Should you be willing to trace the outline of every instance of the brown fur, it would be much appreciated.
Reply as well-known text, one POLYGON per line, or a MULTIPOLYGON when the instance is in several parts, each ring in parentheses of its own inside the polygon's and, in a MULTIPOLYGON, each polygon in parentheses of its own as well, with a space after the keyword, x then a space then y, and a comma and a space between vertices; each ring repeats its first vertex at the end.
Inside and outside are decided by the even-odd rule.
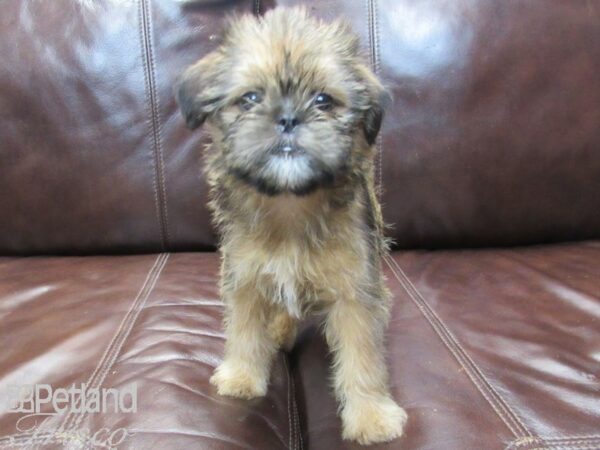
POLYGON ((310 18, 304 9, 277 9, 261 18, 245 16, 231 20, 220 47, 186 70, 176 88, 178 99, 190 129, 207 122, 213 142, 207 150, 206 171, 211 188, 211 207, 221 236, 222 268, 221 290, 226 309, 226 347, 224 361, 210 380, 222 395, 249 398, 266 394, 271 361, 278 348, 292 346, 298 321, 311 311, 323 312, 325 335, 334 355, 334 387, 340 406, 344 437, 366 444, 400 437, 407 414, 391 400, 383 352, 383 335, 388 320, 389 298, 381 270, 381 258, 386 251, 380 207, 374 189, 373 171, 374 141, 380 125, 385 94, 380 83, 362 61, 356 36, 341 22, 326 24, 310 18), (285 134, 276 125, 283 114, 292 114, 300 122, 291 135, 285 134), (313 101, 317 93, 327 93, 335 100, 330 108, 318 109, 313 101), (244 108, 243 94, 255 91, 261 94, 261 101, 244 108), (294 147, 294 161, 283 157, 282 145, 294 147))

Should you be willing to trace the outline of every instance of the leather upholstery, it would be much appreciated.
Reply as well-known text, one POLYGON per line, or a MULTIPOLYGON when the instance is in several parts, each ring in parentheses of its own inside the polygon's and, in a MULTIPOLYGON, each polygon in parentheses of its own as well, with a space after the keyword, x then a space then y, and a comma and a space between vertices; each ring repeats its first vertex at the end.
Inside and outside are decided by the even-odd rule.
MULTIPOLYGON (((200 175, 202 133, 191 134, 186 130, 175 103, 172 91, 173 81, 182 69, 211 48, 225 9, 212 6, 188 10, 175 1, 135 2, 53 0, 49 2, 9 0, 0 4, 0 145, 2 149, 0 163, 0 210, 4 213, 0 225, 0 254, 76 253, 150 251, 203 248, 214 244, 206 202, 206 187, 200 175)), ((225 10, 252 11, 247 2, 235 2, 225 10)))
MULTIPOLYGON (((0 307, 1 314, 0 390, 3 408, 0 417, 0 448, 10 448, 11 437, 18 448, 77 448, 77 433, 87 428, 95 431, 107 428, 112 431, 126 429, 131 435, 118 448, 164 449, 169 448, 225 449, 234 448, 279 449, 300 438, 286 356, 280 354, 276 359, 267 398, 247 402, 218 397, 208 379, 223 353, 222 306, 217 294, 218 255, 214 253, 139 255, 125 256, 49 258, 0 258, 0 307), (32 438, 31 433, 17 433, 17 420, 26 414, 5 413, 9 385, 50 384, 54 389, 74 384, 86 383, 88 387, 120 388, 137 383, 137 413, 71 415, 50 417, 40 425, 44 417, 37 417, 37 434, 32 438)), ((18 424, 23 431, 35 426, 34 417, 18 424)))
MULTIPOLYGON (((2 314, 0 369, 0 393, 10 384, 46 383, 58 387, 84 382, 110 388, 138 383, 138 412, 134 414, 101 414, 71 417, 61 436, 73 436, 77 430, 126 429, 132 434, 117 448, 266 449, 357 449, 361 447, 341 441, 335 401, 328 386, 328 358, 326 346, 313 324, 301 333, 291 356, 277 356, 267 398, 248 402, 219 398, 207 379, 222 355, 221 306, 217 293, 218 255, 210 253, 107 257, 0 258, 0 302, 2 314)), ((388 348, 393 394, 410 414, 406 434, 402 441, 368 448, 473 450, 514 449, 578 450, 600 449, 600 409, 598 405, 598 357, 600 338, 600 241, 520 249, 396 252, 386 263, 386 273, 394 298, 388 348)), ((6 447, 11 437, 23 445, 30 436, 16 437, 16 422, 23 414, 0 414, 0 448, 6 447)), ((63 416, 48 419, 35 441, 41 443, 67 419, 63 416)), ((40 447, 51 449, 67 447, 57 439, 40 447)), ((33 425, 25 421, 22 429, 33 425)))
MULTIPOLYGON (((600 338, 600 241, 522 249, 395 252, 387 263, 388 285, 395 296, 388 342, 393 396, 407 409, 409 419, 405 438, 399 443, 369 447, 375 449, 518 449, 575 450, 600 448, 599 362, 600 338)), ((327 350, 322 338, 310 327, 299 337, 292 365, 302 397, 298 399, 307 447, 318 449, 361 449, 340 440, 341 429, 334 400, 324 380, 327 374, 327 350)))
POLYGON ((276 5, 306 4, 317 16, 347 18, 362 37, 365 53, 395 98, 384 123, 377 164, 386 221, 395 226, 390 230, 399 247, 499 245, 600 237, 600 87, 600 30, 594 2, 535 1, 377 0, 343 2, 338 0, 226 1, 139 0, 135 2, 55 0, 51 2, 7 0, 0 5, 0 211, 0 254, 81 253, 206 249, 216 244, 205 205, 206 187, 199 171, 204 131, 189 133, 180 117, 172 95, 172 83, 184 67, 215 47, 225 12, 263 12, 276 5))
POLYGON ((206 187, 200 171, 204 132, 186 130, 171 93, 173 82, 181 69, 215 47, 224 15, 233 11, 260 14, 278 5, 306 4, 314 14, 325 18, 344 17, 361 36, 365 54, 396 99, 387 113, 378 145, 377 167, 385 216, 398 247, 384 266, 394 301, 387 346, 393 394, 410 413, 406 434, 400 441, 368 448, 416 450, 600 450, 600 240, 600 180, 600 4, 593 0, 198 0, 191 2, 175 0, 5 0, 0 2, 0 256, 0 403, 5 404, 9 386, 42 383, 58 388, 84 382, 101 387, 120 388, 137 383, 139 412, 57 416, 24 420, 0 408, 0 448, 91 448, 81 432, 125 429, 129 434, 118 449, 256 449, 325 450, 362 448, 340 440, 340 423, 328 382, 328 351, 314 321, 305 325, 291 354, 277 355, 267 397, 249 402, 219 397, 207 380, 223 354, 222 306, 218 296, 218 253, 191 251, 212 249, 215 243, 206 206, 206 187), (514 245, 576 240, 580 242, 524 247, 514 245), (59 253, 91 256, 40 256, 59 253))

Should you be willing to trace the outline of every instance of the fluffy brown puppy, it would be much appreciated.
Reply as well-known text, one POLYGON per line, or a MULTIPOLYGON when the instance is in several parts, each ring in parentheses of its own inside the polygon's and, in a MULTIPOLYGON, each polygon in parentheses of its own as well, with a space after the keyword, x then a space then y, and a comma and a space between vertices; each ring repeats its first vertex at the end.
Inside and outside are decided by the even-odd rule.
POLYGON ((334 354, 334 389, 339 402, 344 437, 365 444, 390 440, 401 435, 407 414, 391 398, 382 344, 390 303, 381 270, 381 258, 386 250, 380 209, 374 190, 373 171, 374 143, 381 124, 384 90, 360 56, 358 39, 343 22, 323 23, 308 16, 304 9, 274 9, 261 18, 245 16, 230 20, 219 48, 187 69, 176 86, 178 101, 190 128, 196 128, 206 121, 212 140, 206 156, 206 172, 211 188, 211 206, 221 237, 221 294, 226 307, 226 346, 224 360, 210 379, 220 394, 248 399, 266 394, 271 362, 278 348, 293 345, 297 321, 312 311, 320 312, 327 340, 334 354))

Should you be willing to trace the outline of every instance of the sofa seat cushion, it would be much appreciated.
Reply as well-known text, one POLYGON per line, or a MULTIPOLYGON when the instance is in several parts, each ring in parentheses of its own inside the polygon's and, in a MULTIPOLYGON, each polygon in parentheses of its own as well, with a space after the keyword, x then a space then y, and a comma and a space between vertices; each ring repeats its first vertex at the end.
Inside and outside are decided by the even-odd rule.
MULTIPOLYGON (((387 344, 393 394, 408 411, 409 419, 403 441, 371 447, 375 449, 487 450, 500 449, 533 450, 600 449, 600 242, 579 243, 512 249, 444 251, 415 251, 394 253, 385 264, 389 285, 395 297, 387 344)), ((311 326, 300 335, 292 363, 296 378, 305 444, 314 449, 356 449, 361 448, 340 440, 340 425, 333 396, 325 380, 328 374, 326 345, 311 326)))
MULTIPOLYGON (((114 412, 114 404, 109 401, 106 413, 71 413, 26 418, 27 413, 9 412, 4 406, 0 413, 0 448, 86 448, 88 436, 105 443, 112 436, 112 444, 124 441, 116 448, 245 449, 272 449, 295 448, 300 445, 287 360, 282 354, 276 358, 268 394, 265 398, 248 402, 219 397, 207 381, 223 353, 222 304, 218 298, 217 277, 220 256, 214 253, 133 256, 0 258, 0 389, 3 405, 8 395, 14 395, 11 386, 50 385, 54 390, 84 383, 90 388, 117 388, 124 392, 135 383, 137 396, 137 412, 114 412)), ((125 410, 132 409, 133 393, 123 397, 125 410)), ((51 412, 46 404, 41 413, 51 412)))

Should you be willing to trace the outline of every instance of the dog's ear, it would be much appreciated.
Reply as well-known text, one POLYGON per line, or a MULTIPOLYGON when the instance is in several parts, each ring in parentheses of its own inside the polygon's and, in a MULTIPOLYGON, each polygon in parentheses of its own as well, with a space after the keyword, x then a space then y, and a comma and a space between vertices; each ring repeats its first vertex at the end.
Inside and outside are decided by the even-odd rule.
POLYGON ((363 129, 366 141, 370 145, 374 144, 379 133, 383 119, 384 111, 392 99, 389 93, 383 86, 369 68, 362 64, 359 64, 358 71, 361 81, 366 87, 366 103, 363 121, 363 129))
POLYGON ((218 110, 222 105, 225 95, 221 87, 224 69, 224 56, 216 51, 207 55, 195 64, 186 69, 176 83, 174 89, 177 102, 184 116, 188 128, 194 129, 202 125, 207 118, 218 110))

